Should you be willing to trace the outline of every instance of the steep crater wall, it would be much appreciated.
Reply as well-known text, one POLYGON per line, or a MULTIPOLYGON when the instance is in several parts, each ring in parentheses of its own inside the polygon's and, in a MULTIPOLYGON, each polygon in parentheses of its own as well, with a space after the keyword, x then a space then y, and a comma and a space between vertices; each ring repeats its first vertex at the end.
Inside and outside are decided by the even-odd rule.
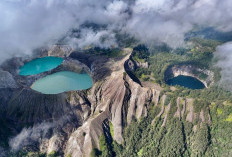
POLYGON ((184 64, 177 64, 179 65, 175 65, 169 66, 165 72, 164 76, 164 80, 166 81, 174 77, 176 77, 180 75, 186 76, 190 76, 195 78, 201 81, 205 86, 207 88, 214 83, 214 73, 211 71, 207 69, 202 69, 194 65, 184 64))

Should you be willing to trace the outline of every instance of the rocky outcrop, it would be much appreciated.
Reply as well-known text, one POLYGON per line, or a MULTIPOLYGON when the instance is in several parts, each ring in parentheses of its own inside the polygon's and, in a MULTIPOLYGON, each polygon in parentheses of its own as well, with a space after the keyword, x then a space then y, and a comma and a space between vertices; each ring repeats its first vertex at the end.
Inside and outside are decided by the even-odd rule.
POLYGON ((148 62, 140 62, 136 61, 136 63, 137 67, 148 68, 148 62))
POLYGON ((73 50, 69 45, 54 45, 52 46, 48 49, 47 54, 49 56, 64 57, 69 56, 73 50))
POLYGON ((75 51, 70 54, 69 58, 76 60, 84 64, 88 67, 95 82, 103 80, 108 76, 111 74, 112 70, 111 70, 109 65, 112 63, 107 57, 103 56, 97 56, 90 54, 82 52, 79 52, 75 51))
POLYGON ((127 70, 134 71, 138 68, 148 68, 149 64, 148 66, 148 62, 141 62, 135 61, 131 56, 130 59, 127 60, 127 70))

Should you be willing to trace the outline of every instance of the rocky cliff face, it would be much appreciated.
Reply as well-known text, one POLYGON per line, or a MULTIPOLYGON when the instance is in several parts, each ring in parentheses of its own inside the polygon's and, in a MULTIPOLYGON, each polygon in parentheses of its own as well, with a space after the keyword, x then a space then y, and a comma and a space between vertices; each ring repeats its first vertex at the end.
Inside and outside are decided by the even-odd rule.
POLYGON ((214 74, 210 70, 197 68, 196 66, 192 65, 175 65, 168 68, 165 75, 166 79, 168 78, 175 77, 176 77, 180 75, 189 76, 194 77, 201 81, 207 88, 212 84, 214 83, 214 74), (202 76, 204 77, 201 77, 202 76))
MULTIPOLYGON (((165 105, 166 95, 164 94, 161 95, 162 88, 156 85, 152 86, 142 86, 134 81, 126 72, 125 68, 128 63, 132 49, 124 49, 126 55, 123 58, 111 59, 84 54, 73 52, 70 56, 71 60, 77 60, 86 65, 93 78, 95 83, 90 90, 69 92, 58 95, 44 95, 33 91, 20 86, 17 90, 13 90, 13 95, 0 98, 7 103, 1 105, 6 111, 6 118, 11 119, 14 123, 25 124, 30 124, 34 127, 38 127, 45 122, 50 124, 46 130, 41 129, 42 134, 39 139, 35 138, 30 144, 23 146, 29 148, 33 146, 35 150, 47 153, 54 151, 58 152, 66 156, 70 155, 76 157, 89 156, 94 147, 99 149, 99 137, 104 134, 105 130, 109 124, 107 121, 112 123, 114 134, 112 138, 119 144, 123 144, 123 133, 126 126, 130 124, 133 119, 139 119, 146 116, 151 105, 155 105, 160 106, 161 110, 157 117, 163 119, 162 127, 166 125, 167 118, 171 105, 176 105, 176 111, 175 116, 181 119, 185 118, 187 121, 192 122, 196 119, 200 119, 201 122, 210 123, 210 118, 209 111, 202 110, 200 116, 193 112, 193 99, 178 98, 175 104, 171 104, 165 105)), ((72 69, 75 69, 75 62, 73 61, 72 69)), ((31 134, 33 135, 33 130, 31 134)))
POLYGON ((50 56, 65 57, 70 55, 70 54, 73 50, 70 46, 66 45, 55 45, 51 46, 49 49, 48 47, 47 55, 50 56))

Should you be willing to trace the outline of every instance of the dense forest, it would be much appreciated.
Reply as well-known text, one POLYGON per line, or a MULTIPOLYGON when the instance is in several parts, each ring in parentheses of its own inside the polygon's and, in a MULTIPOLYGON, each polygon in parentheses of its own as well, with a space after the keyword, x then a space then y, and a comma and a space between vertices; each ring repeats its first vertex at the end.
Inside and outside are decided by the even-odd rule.
MULTIPOLYGON (((194 101, 194 111, 198 114, 201 108, 210 107, 210 113, 212 117, 212 125, 203 124, 201 125, 196 121, 193 123, 186 122, 185 120, 180 120, 177 118, 173 118, 174 111, 177 111, 173 104, 172 112, 169 113, 168 118, 168 122, 165 127, 161 126, 163 119, 157 119, 153 122, 152 122, 160 110, 160 106, 153 106, 150 108, 149 115, 138 121, 135 121, 127 127, 124 133, 124 137, 125 141, 123 145, 119 145, 114 141, 109 143, 105 136, 100 139, 101 151, 97 150, 99 152, 91 155, 96 156, 145 156, 143 157, 152 156, 220 156, 228 156, 228 154, 231 150, 231 143, 230 145, 232 135, 231 128, 231 115, 232 109, 231 104, 224 105, 221 99, 214 103, 209 104, 209 101, 204 100, 204 94, 201 94, 202 99, 194 101), (193 132, 193 125, 197 126, 197 131, 193 132)), ((227 98, 227 94, 222 94, 216 93, 215 95, 225 96, 224 100, 228 99, 227 98)))
POLYGON ((165 94, 169 97, 166 100, 165 105, 172 103, 171 108, 168 114, 168 120, 165 126, 161 126, 163 122, 163 118, 156 118, 161 109, 161 105, 155 106, 154 104, 150 106, 148 116, 138 120, 135 119, 124 131, 124 142, 121 146, 112 140, 113 132, 110 132, 111 137, 102 135, 100 142, 100 150, 96 149, 92 150, 92 156, 102 156, 107 157, 112 156, 133 157, 144 157, 163 156, 172 157, 181 156, 185 157, 190 156, 194 157, 201 156, 226 156, 231 155, 232 127, 231 129, 232 115, 232 94, 217 86, 217 82, 220 78, 220 69, 213 66, 214 61, 213 54, 217 45, 218 45, 222 42, 209 39, 195 38, 191 38, 191 47, 172 49, 165 45, 155 47, 150 50, 145 45, 140 45, 134 48, 131 58, 137 62, 148 62, 149 66, 148 68, 139 67, 133 73, 142 81, 149 81, 161 85, 164 89, 161 94, 165 94), (202 68, 209 69, 214 72, 215 84, 202 90, 191 90, 180 86, 176 86, 176 90, 171 90, 169 86, 165 84, 164 73, 168 66, 175 64, 191 64, 202 68), (176 101, 177 97, 188 98, 194 98, 193 107, 194 105, 194 114, 200 114, 201 109, 208 110, 211 117, 211 124, 201 123, 197 119, 192 123, 186 121, 184 117, 183 119, 174 118, 174 114, 176 110, 176 101))

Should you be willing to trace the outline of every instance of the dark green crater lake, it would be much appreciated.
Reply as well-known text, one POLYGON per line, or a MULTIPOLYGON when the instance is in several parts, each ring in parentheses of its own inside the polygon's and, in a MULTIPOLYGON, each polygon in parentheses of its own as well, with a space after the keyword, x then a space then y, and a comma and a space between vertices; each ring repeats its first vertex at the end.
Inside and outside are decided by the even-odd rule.
POLYGON ((177 85, 185 87, 191 89, 201 89, 205 88, 205 85, 199 80, 193 77, 189 76, 187 76, 179 75, 179 76, 172 78, 166 81, 167 84, 173 86, 177 85))
POLYGON ((33 75, 34 75, 51 70, 59 66, 63 61, 63 59, 58 57, 54 57, 48 56, 49 57, 38 58, 31 61, 25 64, 20 69, 20 70, 19 74, 24 76, 33 75))

